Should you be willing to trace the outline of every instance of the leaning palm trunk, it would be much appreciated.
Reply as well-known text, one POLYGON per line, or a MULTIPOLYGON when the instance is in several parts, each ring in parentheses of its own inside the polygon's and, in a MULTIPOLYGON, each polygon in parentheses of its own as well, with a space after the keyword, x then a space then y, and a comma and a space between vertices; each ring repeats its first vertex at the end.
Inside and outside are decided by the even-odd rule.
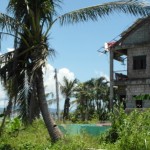
POLYGON ((38 75, 36 80, 37 88, 37 92, 39 103, 40 108, 42 115, 43 119, 48 130, 49 134, 52 139, 53 142, 55 142, 59 139, 62 138, 63 135, 62 134, 57 126, 54 121, 48 110, 48 107, 47 102, 45 96, 44 86, 43 81, 43 77, 42 68, 39 68, 37 72, 37 76, 38 75))
POLYGON ((40 112, 38 100, 37 94, 36 89, 37 91, 36 86, 35 79, 33 79, 33 83, 32 90, 30 94, 29 101, 29 123, 31 123, 32 125, 32 123, 36 118, 40 118, 40 112))

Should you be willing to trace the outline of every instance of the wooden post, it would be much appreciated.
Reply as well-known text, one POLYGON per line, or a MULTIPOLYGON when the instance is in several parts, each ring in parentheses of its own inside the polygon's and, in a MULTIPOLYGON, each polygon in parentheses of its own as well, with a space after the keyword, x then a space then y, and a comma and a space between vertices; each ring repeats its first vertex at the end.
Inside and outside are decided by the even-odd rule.
POLYGON ((114 85, 113 72, 114 72, 113 67, 114 66, 113 63, 113 57, 114 53, 113 50, 110 49, 110 110, 114 109, 113 108, 113 102, 114 94, 113 85, 114 85))
POLYGON ((57 70, 55 68, 55 74, 56 88, 56 94, 57 108, 57 114, 58 122, 60 119, 60 115, 59 102, 59 90, 58 81, 57 74, 57 70))

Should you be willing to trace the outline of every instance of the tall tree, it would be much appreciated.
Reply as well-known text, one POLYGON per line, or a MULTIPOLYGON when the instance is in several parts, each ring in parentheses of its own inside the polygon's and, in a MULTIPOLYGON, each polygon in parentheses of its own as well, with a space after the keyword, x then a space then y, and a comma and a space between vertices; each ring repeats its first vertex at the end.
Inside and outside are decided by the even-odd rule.
POLYGON ((84 121, 89 119, 89 115, 90 109, 94 108, 93 107, 93 104, 91 103, 93 99, 93 91, 91 87, 91 82, 87 81, 88 82, 80 83, 79 83, 77 87, 75 89, 75 94, 77 105, 77 112, 78 110, 81 117, 81 120, 84 121))
POLYGON ((60 86, 61 92, 64 96, 65 97, 64 110, 63 116, 63 120, 69 119, 69 113, 70 103, 70 99, 74 91, 74 88, 77 82, 77 81, 75 78, 72 82, 70 79, 70 81, 65 77, 64 76, 63 81, 65 83, 60 86))
POLYGON ((15 37, 14 39, 15 51, 2 55, 1 58, 0 76, 4 84, 11 82, 13 86, 14 102, 24 109, 22 116, 25 120, 29 115, 29 107, 34 104, 38 104, 34 109, 40 109, 45 123, 51 137, 53 141, 57 141, 62 136, 51 116, 48 112, 43 81, 43 76, 42 67, 44 67, 47 56, 49 53, 52 54, 53 50, 49 49, 48 42, 48 35, 49 31, 56 21, 58 21, 62 24, 71 23, 84 22, 90 20, 96 21, 98 17, 103 17, 108 15, 114 12, 114 11, 127 13, 135 15, 145 15, 149 14, 149 10, 144 3, 137 0, 121 1, 112 2, 99 5, 82 9, 68 13, 58 17, 56 11, 57 7, 59 7, 62 1, 60 0, 21 0, 10 0, 7 9, 10 13, 10 17, 6 14, 0 14, 0 25, 2 30, 15 37), (32 104, 31 101, 36 101, 32 104))
POLYGON ((101 77, 94 80, 94 97, 96 105, 97 110, 96 110, 100 121, 101 120, 105 120, 107 116, 106 114, 107 114, 106 112, 108 111, 109 97, 109 89, 108 82, 105 77, 101 77))
POLYGON ((75 89, 75 95, 76 99, 72 102, 76 102, 77 106, 77 108, 76 112, 77 116, 75 117, 79 118, 80 115, 82 121, 89 120, 90 120, 96 115, 98 120, 106 120, 108 116, 109 93, 109 89, 108 82, 105 77, 101 77, 99 78, 93 78, 85 82, 81 83, 79 83, 77 87, 75 89))
POLYGON ((47 38, 48 40, 48 32, 52 25, 53 20, 52 17, 55 13, 54 7, 57 5, 52 1, 46 0, 48 1, 27 0, 29 1, 10 0, 8 7, 8 11, 13 12, 13 18, 9 16, 2 14, 1 18, 3 22, 1 22, 2 26, 6 28, 8 32, 14 33, 15 39, 15 51, 11 53, 11 57, 7 57, 7 54, 2 56, 3 65, 1 69, 1 76, 4 82, 4 84, 10 80, 13 83, 15 92, 14 98, 19 105, 22 109, 24 113, 22 115, 23 120, 26 120, 28 118, 29 112, 28 110, 33 110, 27 107, 33 107, 33 103, 36 104, 35 110, 40 109, 45 123, 51 137, 53 141, 57 141, 58 139, 62 137, 62 134, 55 123, 53 119, 49 113, 46 100, 45 95, 43 80, 43 75, 42 68, 45 64, 46 58, 48 54, 54 51, 48 47, 47 38), (44 29, 47 24, 47 30, 44 29))

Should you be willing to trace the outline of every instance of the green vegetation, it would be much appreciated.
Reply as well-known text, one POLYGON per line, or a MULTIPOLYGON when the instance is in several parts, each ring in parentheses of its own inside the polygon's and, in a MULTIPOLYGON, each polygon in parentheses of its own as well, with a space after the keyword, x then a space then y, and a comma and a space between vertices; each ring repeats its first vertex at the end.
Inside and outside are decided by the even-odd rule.
POLYGON ((150 110, 146 110, 142 112, 141 111, 137 111, 136 109, 128 115, 121 109, 115 108, 114 112, 111 116, 112 122, 112 127, 109 131, 109 132, 104 135, 103 135, 102 139, 108 144, 105 145, 111 145, 113 149, 118 150, 133 150, 131 149, 138 150, 149 150, 150 148, 150 110))
POLYGON ((99 78, 93 78, 87 81, 82 83, 77 83, 79 84, 75 87, 73 97, 74 95, 75 99, 71 104, 76 104, 77 106, 77 108, 74 113, 70 115, 70 119, 74 122, 86 122, 94 120, 99 120, 103 121, 108 119, 109 101, 109 89, 108 82, 105 77, 101 77, 99 78))
POLYGON ((5 129, 5 131, 0 140, 1 141, 0 146, 0 150, 8 149, 7 150, 15 149, 13 150, 18 149, 25 150, 23 149, 29 150, 33 149, 40 150, 45 149, 49 147, 51 142, 50 141, 49 136, 44 125, 43 121, 39 120, 35 120, 32 125, 25 128, 24 129, 23 124, 21 129, 18 125, 18 131, 17 129, 15 130, 13 129, 14 123, 10 122, 7 123, 5 129), (9 129, 9 133, 8 131, 9 129))
POLYGON ((69 114, 70 100, 71 94, 73 93, 75 85, 76 85, 77 81, 75 78, 73 81, 69 81, 65 76, 63 80, 64 81, 64 85, 60 85, 60 89, 62 94, 64 95, 65 99, 64 107, 63 120, 69 119, 69 114))
POLYGON ((69 149, 67 150, 72 150, 83 149, 91 147, 98 148, 98 138, 91 137, 87 135, 73 136, 72 137, 68 136, 64 137, 64 139, 56 143, 58 144, 51 144, 51 142, 49 136, 47 132, 44 124, 42 120, 35 120, 32 125, 31 127, 31 125, 25 128, 23 126, 21 129, 18 125, 18 130, 11 129, 13 130, 8 132, 8 126, 10 127, 11 125, 14 126, 14 124, 12 121, 7 123, 6 127, 5 128, 5 132, 1 138, 0 139, 1 143, 0 144, 0 150, 5 150, 3 149, 10 150, 8 149, 13 150, 11 149, 18 150, 33 150, 31 149, 38 150, 50 150, 48 149, 55 150, 60 150, 60 149, 64 150, 69 149))
MULTIPOLYGON (((35 119, 40 117, 40 113, 41 114, 45 123, 46 127, 53 142, 55 142, 62 138, 63 136, 59 129, 57 127, 52 117, 49 113, 48 106, 46 100, 42 69, 45 65, 47 61, 47 56, 54 56, 54 51, 49 45, 49 34, 52 27, 57 20, 61 25, 68 24, 73 24, 79 22, 85 22, 89 20, 97 21, 98 17, 102 18, 114 12, 121 12, 134 15, 135 16, 144 16, 149 15, 149 7, 144 3, 137 0, 118 1, 101 4, 81 9, 58 16, 59 12, 56 11, 60 8, 63 0, 26 0, 22 1, 18 0, 8 0, 7 13, 5 14, 0 13, 0 28, 1 34, 14 36, 14 51, 8 52, 4 54, 0 55, 0 79, 7 92, 9 98, 9 102, 7 107, 4 113, 4 118, 1 125, 0 130, 0 134, 3 130, 6 117, 10 115, 12 106, 16 105, 19 109, 20 113, 20 117, 24 123, 28 124, 28 123, 32 124, 35 119)), ((82 93, 83 101, 81 97, 77 96, 79 106, 78 109, 81 113, 81 117, 82 121, 87 120, 92 112, 92 107, 87 107, 87 105, 93 106, 92 102, 87 100, 87 91, 86 94, 82 93)), ((70 95, 66 95, 66 106, 64 115, 64 119, 68 117, 69 109, 69 99, 68 99, 70 95)), ((99 95, 97 100, 95 99, 97 106, 97 110, 100 110, 99 107, 101 108, 101 99, 99 102, 99 95)), ((98 114, 104 116, 102 111, 97 111, 98 114)), ((34 149, 27 146, 26 149, 34 149)), ((7 149, 9 149, 9 145, 6 145, 7 149)))
POLYGON ((35 120, 31 126, 25 127, 21 125, 21 121, 17 118, 13 121, 7 123, 5 127, 4 132, 0 139, 0 150, 33 150, 31 149, 40 150, 67 150, 65 149, 72 150, 85 150, 89 148, 112 150, 150 150, 150 110, 145 111, 141 112, 135 110, 131 114, 127 115, 123 110, 119 108, 115 108, 113 113, 112 113, 110 118, 112 122, 112 128, 107 132, 102 135, 95 137, 84 134, 74 136, 68 135, 61 140, 54 144, 52 144, 48 134, 45 126, 42 120, 35 120))

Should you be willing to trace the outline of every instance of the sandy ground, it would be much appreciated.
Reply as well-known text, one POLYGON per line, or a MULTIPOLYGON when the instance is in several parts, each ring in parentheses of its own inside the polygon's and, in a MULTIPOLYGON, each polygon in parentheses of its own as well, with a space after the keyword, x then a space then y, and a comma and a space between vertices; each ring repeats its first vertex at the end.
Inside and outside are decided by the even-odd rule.
POLYGON ((111 122, 101 122, 95 125, 102 126, 111 126, 111 122))

